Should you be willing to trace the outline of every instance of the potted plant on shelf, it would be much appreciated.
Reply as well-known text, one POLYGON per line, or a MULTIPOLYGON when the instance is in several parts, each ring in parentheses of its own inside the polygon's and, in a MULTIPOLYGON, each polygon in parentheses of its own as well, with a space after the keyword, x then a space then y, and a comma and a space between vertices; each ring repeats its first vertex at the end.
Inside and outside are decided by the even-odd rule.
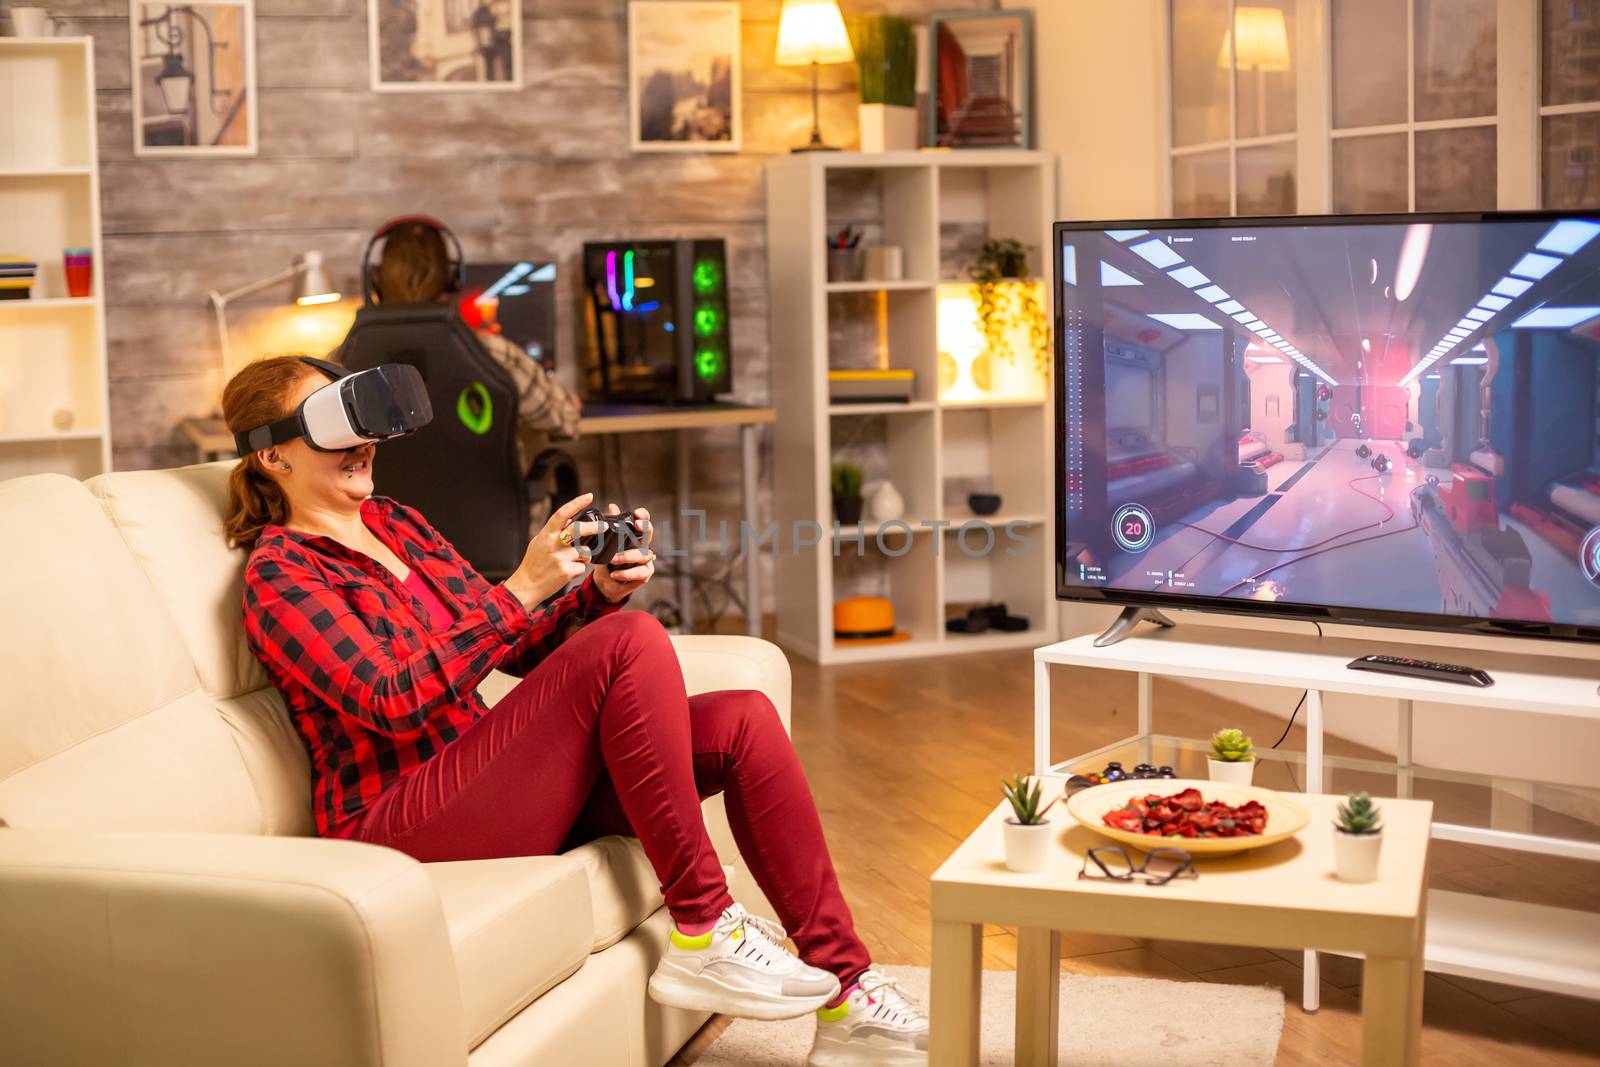
POLYGON ((985 241, 968 273, 974 284, 974 298, 978 320, 988 353, 1013 365, 1019 364, 1018 347, 1027 347, 1032 353, 1032 370, 1043 374, 1050 358, 1049 326, 1041 300, 1042 285, 1028 275, 1028 246, 1014 239, 990 239, 985 241))
POLYGON ((1002 780, 1004 793, 1011 806, 1013 814, 1003 825, 1005 862, 1008 869, 1021 873, 1035 873, 1044 869, 1050 838, 1049 822, 1043 817, 1056 801, 1040 806, 1042 787, 1037 780, 1024 779, 1020 774, 1014 774, 1010 780, 1002 780))
POLYGON ((881 15, 859 17, 851 20, 851 37, 857 63, 860 98, 858 116, 861 152, 909 151, 917 148, 916 91, 917 46, 912 21, 902 17, 881 15))
POLYGON ((1252 740, 1239 729, 1229 728, 1218 731, 1211 737, 1212 750, 1208 757, 1209 778, 1214 781, 1247 786, 1252 782, 1255 761, 1252 740))
POLYGON ((861 522, 863 503, 862 493, 863 471, 858 465, 847 463, 835 463, 831 469, 831 489, 833 506, 836 519, 842 525, 855 525, 861 522))
POLYGON ((1335 874, 1339 880, 1356 883, 1372 882, 1376 879, 1382 842, 1381 809, 1374 805, 1369 795, 1362 792, 1348 796, 1347 801, 1338 806, 1335 839, 1335 874))

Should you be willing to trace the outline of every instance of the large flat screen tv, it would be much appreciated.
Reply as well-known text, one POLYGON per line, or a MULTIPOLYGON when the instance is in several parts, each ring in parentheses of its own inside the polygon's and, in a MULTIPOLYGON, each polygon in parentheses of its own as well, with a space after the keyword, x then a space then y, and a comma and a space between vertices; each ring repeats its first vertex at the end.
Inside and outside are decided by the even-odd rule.
POLYGON ((1348 622, 1583 639, 1600 638, 1600 214, 1501 213, 1059 223, 1054 227, 1057 597, 1146 608, 1179 607, 1348 622))

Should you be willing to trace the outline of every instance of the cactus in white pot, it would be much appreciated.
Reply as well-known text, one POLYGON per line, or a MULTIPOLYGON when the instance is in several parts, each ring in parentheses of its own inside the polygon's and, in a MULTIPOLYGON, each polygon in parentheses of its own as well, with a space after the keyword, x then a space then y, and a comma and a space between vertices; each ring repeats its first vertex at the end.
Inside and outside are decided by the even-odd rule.
POLYGON ((1002 780, 1003 791, 1011 806, 1012 814, 1003 825, 1006 867, 1021 873, 1035 873, 1045 868, 1050 838, 1050 823, 1044 816, 1057 800, 1052 800, 1041 807, 1042 785, 1036 780, 1025 779, 1019 774, 1014 774, 1010 780, 1002 780))
POLYGON ((1346 802, 1338 805, 1335 838, 1335 874, 1340 880, 1356 883, 1373 882, 1377 876, 1382 843, 1381 809, 1374 804, 1366 792, 1348 795, 1346 802))
POLYGON ((1255 759, 1252 740, 1240 730, 1235 728, 1228 728, 1216 732, 1211 739, 1212 751, 1208 755, 1208 770, 1210 779, 1228 784, 1249 786, 1252 782, 1255 759))

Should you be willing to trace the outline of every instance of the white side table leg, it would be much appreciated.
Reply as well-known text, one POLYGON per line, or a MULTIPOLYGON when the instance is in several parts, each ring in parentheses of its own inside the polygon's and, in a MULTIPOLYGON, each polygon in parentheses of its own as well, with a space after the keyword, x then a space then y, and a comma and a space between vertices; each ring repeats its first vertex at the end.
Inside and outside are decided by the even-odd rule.
POLYGON ((762 637, 762 614, 760 600, 760 577, 761 555, 754 545, 757 523, 757 474, 758 458, 757 426, 747 423, 739 427, 741 458, 741 495, 743 530, 740 537, 741 543, 750 538, 749 546, 744 550, 746 617, 746 631, 749 636, 762 637))
POLYGON ((676 593, 680 618, 680 633, 693 635, 693 580, 691 576, 694 554, 694 544, 689 531, 688 512, 690 508, 690 496, 691 480, 689 431, 681 430, 674 431, 676 476, 675 481, 675 540, 682 539, 676 547, 682 554, 677 563, 679 570, 676 582, 676 593))
POLYGON ((1153 674, 1140 672, 1138 676, 1138 725, 1140 762, 1147 763, 1153 762, 1153 746, 1151 738, 1153 726, 1153 674))
POLYGON ((1052 768, 1050 751, 1051 713, 1049 663, 1036 658, 1034 666, 1035 690, 1034 713, 1034 774, 1039 777, 1048 774, 1052 768))
POLYGON ((1058 931, 1032 928, 1018 928, 1016 987, 1015 1046, 1017 1067, 1058 1067, 1061 935, 1058 931))
MULTIPOLYGON (((1324 792, 1323 753, 1323 695, 1319 690, 1308 690, 1306 703, 1307 723, 1305 792, 1311 794, 1324 792)), ((1316 1012, 1320 1006, 1320 967, 1316 950, 1307 950, 1304 955, 1304 981, 1302 995, 1302 1010, 1308 1013, 1316 1012)))
POLYGON ((1398 798, 1411 798, 1413 791, 1412 753, 1413 747, 1413 702, 1407 699, 1399 701, 1396 762, 1397 766, 1397 790, 1396 794, 1398 798))

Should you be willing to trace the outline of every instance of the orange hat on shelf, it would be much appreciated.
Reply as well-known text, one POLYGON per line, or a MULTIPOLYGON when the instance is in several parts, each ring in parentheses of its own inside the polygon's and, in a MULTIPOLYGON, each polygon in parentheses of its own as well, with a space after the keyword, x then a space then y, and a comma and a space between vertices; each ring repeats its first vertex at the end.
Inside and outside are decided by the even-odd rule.
POLYGON ((887 598, 874 596, 854 596, 836 601, 833 610, 835 640, 852 645, 884 644, 910 640, 911 634, 895 630, 893 605, 887 598))

